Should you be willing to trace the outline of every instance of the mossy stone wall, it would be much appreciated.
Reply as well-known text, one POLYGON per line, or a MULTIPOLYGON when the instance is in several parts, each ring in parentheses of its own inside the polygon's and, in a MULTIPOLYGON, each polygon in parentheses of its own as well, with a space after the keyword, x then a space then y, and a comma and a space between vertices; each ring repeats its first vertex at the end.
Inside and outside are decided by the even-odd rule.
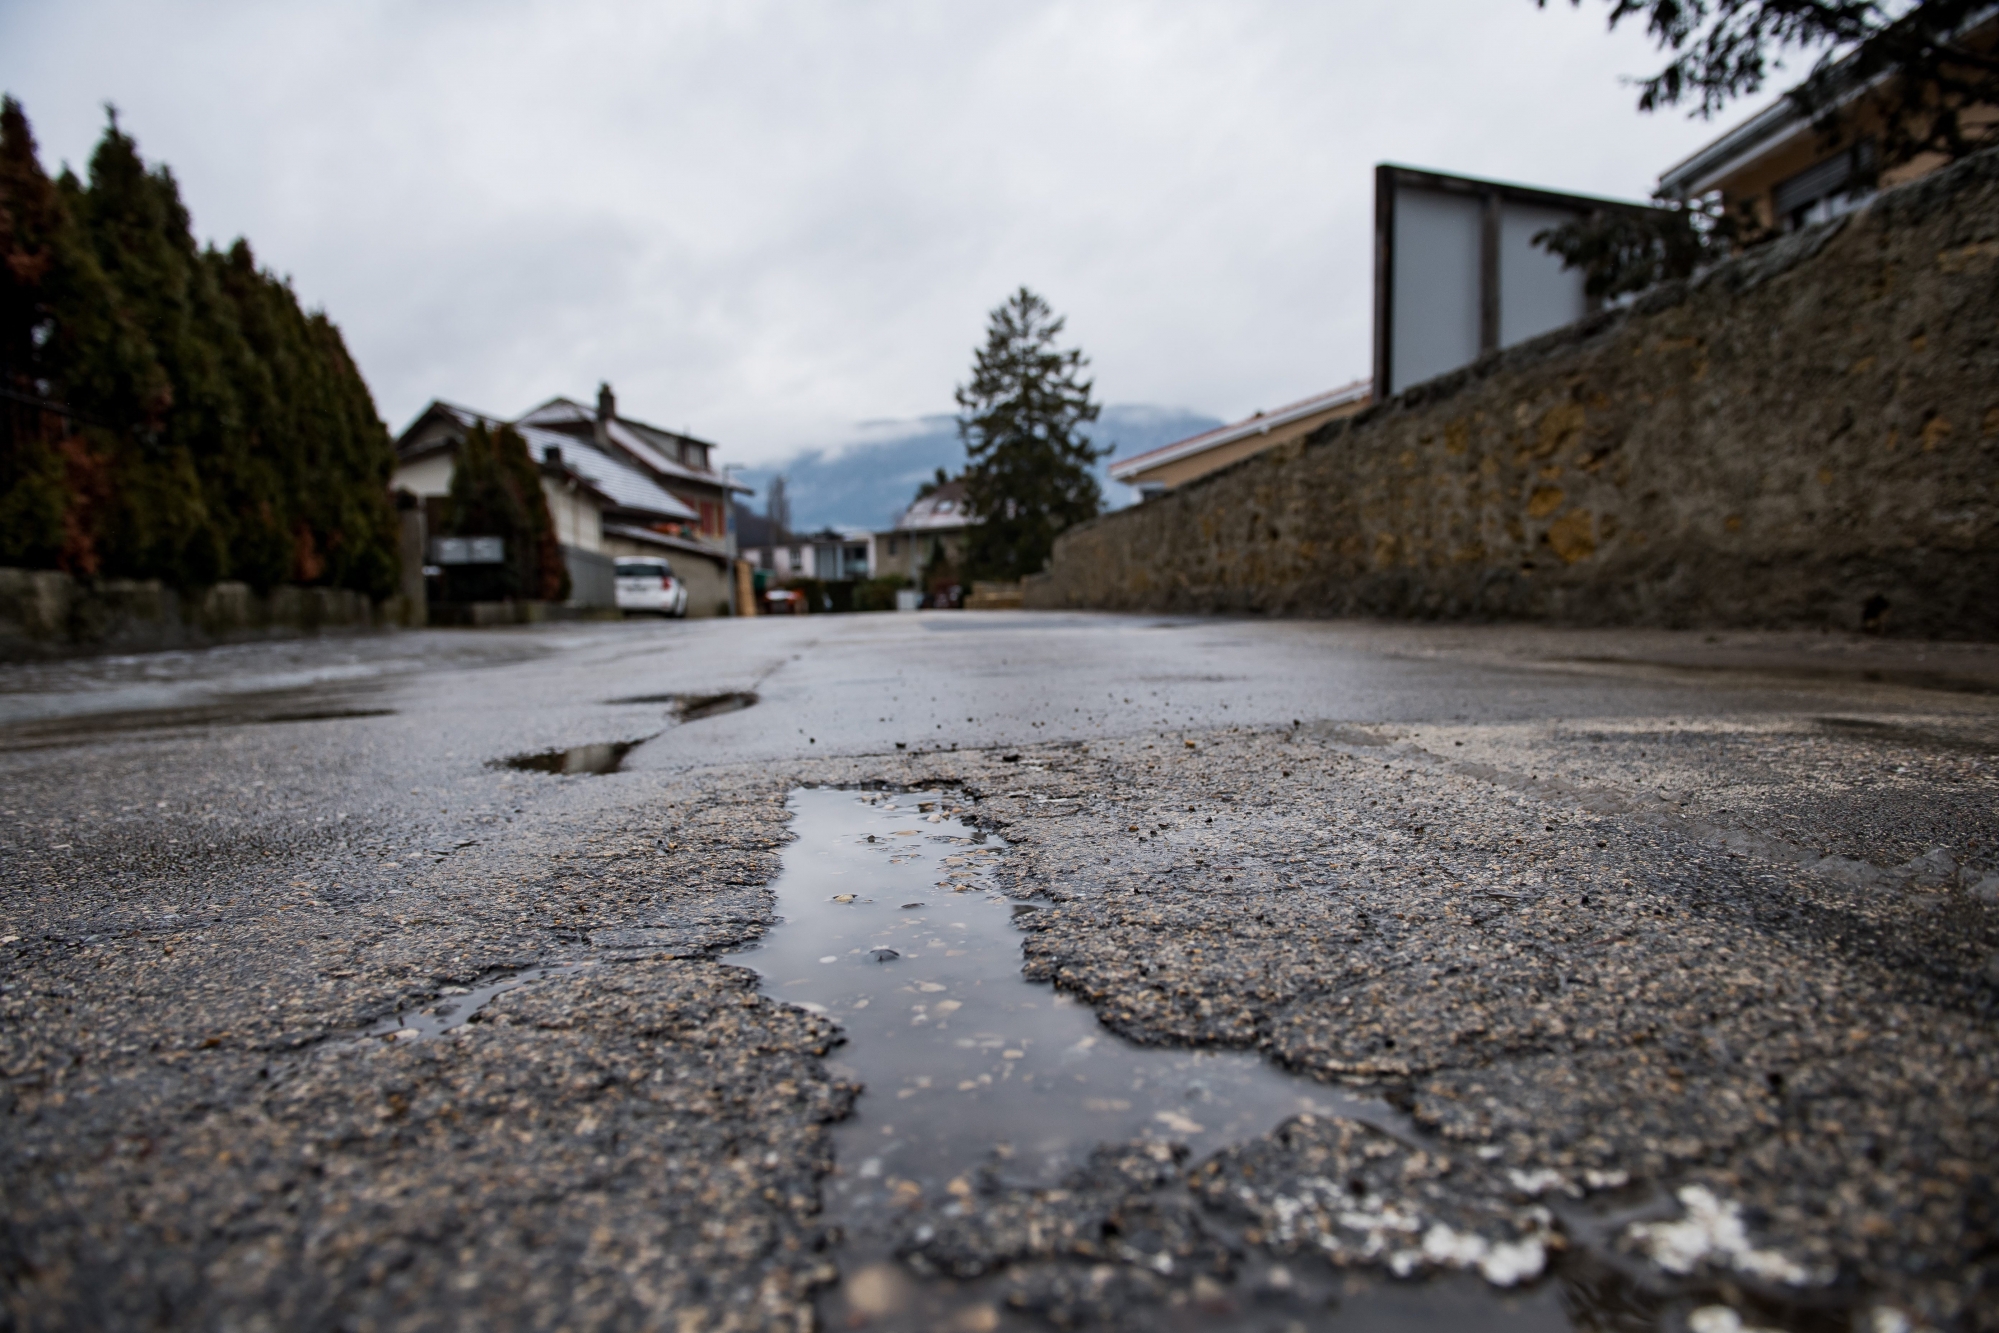
POLYGON ((1084 524, 1060 537, 1049 572, 1028 581, 1029 606, 1473 619, 1663 626, 1823 626, 1945 638, 1999 638, 1999 153, 1989 152, 1879 197, 1867 208, 1463 369, 1145 504, 1084 524))

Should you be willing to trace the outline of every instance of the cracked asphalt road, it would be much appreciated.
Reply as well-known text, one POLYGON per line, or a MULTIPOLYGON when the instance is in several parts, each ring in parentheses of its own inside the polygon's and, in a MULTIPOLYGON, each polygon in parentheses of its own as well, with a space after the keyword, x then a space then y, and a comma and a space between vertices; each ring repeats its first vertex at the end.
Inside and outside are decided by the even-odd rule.
POLYGON ((1291 1328, 1463 1325, 1601 1328, 1999 1328, 1999 1042, 1999 651, 1809 635, 1621 633, 1065 615, 937 614, 414 633, 0 671, 0 1269, 9 1328, 784 1330, 900 1317, 861 1290, 819 1205, 836 1124, 864 1092, 833 1072, 837 1023, 763 998, 739 948, 768 928, 794 786, 954 784, 1008 843, 1000 885, 1044 907, 1025 917, 1023 964, 1135 1042, 1238 1046, 1393 1110, 1402 1132, 1341 1120, 1295 1121, 1202 1162, 1114 1144, 1063 1190, 982 1179, 976 1192, 913 1199, 897 1263, 908 1282, 963 1281, 962 1326, 1291 1328), (511 754, 636 741, 615 774, 559 777, 496 765, 511 754), (754 690, 756 706, 680 722, 673 698, 754 690), (1529 1237, 1547 1253, 1542 1277, 1524 1281, 1498 1261, 1529 1237), (445 1031, 416 1039, 364 1035, 423 1009, 445 1031), (1501 1304, 1464 1305, 1477 1274, 1525 1282, 1501 1304), (448 1012, 515 977, 468 1020, 448 1012))

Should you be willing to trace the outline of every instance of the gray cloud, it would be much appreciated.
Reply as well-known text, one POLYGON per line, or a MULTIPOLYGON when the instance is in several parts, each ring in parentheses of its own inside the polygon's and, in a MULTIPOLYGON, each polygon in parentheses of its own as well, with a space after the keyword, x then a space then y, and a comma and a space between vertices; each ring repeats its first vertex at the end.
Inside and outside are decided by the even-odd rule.
POLYGON ((1634 32, 1605 37, 1601 10, 1475 0, 1236 3, 527 3, 159 4, 130 0, 0 8, 0 81, 27 104, 49 163, 85 160, 110 99, 149 158, 173 165, 204 237, 250 236, 261 257, 341 323, 392 427, 437 395, 505 412, 609 378, 632 413, 721 441, 730 460, 757 461, 851 437, 853 421, 947 411, 989 307, 1024 281, 1065 311, 1109 401, 1163 403, 1233 417, 1349 380, 1367 370, 1372 164, 1389 159, 1588 192, 1644 197, 1658 172, 1720 127, 1637 113, 1618 74, 1648 71, 1657 59, 1634 32))

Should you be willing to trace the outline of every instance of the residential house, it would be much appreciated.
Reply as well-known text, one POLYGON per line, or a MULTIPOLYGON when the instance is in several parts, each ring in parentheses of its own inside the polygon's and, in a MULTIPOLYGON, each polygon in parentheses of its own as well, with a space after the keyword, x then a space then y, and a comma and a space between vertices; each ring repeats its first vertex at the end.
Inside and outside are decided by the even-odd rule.
POLYGON ((873 577, 875 562, 875 539, 864 530, 827 528, 812 534, 791 533, 767 516, 759 516, 738 503, 734 514, 740 554, 768 587, 798 580, 849 581, 873 577))
POLYGON ((942 482, 910 504, 889 530, 873 533, 874 571, 875 577, 903 577, 921 589, 932 604, 956 605, 967 534, 975 519, 970 512, 962 478, 942 482))
POLYGON ((792 532, 783 523, 768 516, 757 514, 738 501, 734 506, 733 526, 736 534, 738 554, 756 574, 759 586, 770 586, 798 578, 813 577, 810 541, 806 536, 792 532))
POLYGON ((680 524, 678 534, 734 555, 729 520, 731 495, 751 490, 714 468, 714 444, 617 414, 614 392, 607 383, 600 386, 595 412, 566 397, 554 398, 524 415, 515 424, 590 443, 599 451, 637 466, 696 513, 695 522, 680 524))
POLYGON ((874 548, 872 535, 863 529, 837 529, 829 527, 809 536, 813 577, 831 581, 857 581, 874 577, 874 548))
POLYGON ((417 497, 431 533, 440 529, 459 443, 475 423, 493 430, 510 423, 519 432, 539 466, 543 489, 572 580, 571 607, 602 610, 616 605, 611 562, 618 556, 664 557, 688 587, 690 615, 727 614, 732 604, 731 553, 723 496, 744 488, 712 470, 711 445, 617 417, 607 385, 599 394, 604 430, 578 429, 572 402, 558 398, 514 422, 438 400, 425 407, 397 439, 392 488, 417 497), (671 457, 665 444, 676 441, 671 457))
MULTIPOLYGON (((1659 179, 1658 193, 1665 198, 1689 200, 1719 192, 1725 206, 1775 232, 1787 232, 1838 216, 1863 204, 1880 188, 1889 188, 1926 175, 1946 164, 1940 153, 1922 153, 1903 161, 1877 161, 1881 133, 1890 110, 1891 81, 1901 76, 1891 71, 1861 84, 1850 79, 1842 101, 1843 131, 1832 142, 1786 96, 1666 171, 1659 179)), ((1999 6, 1987 6, 1970 18, 1956 44, 1990 59, 1999 49, 1999 6)), ((1960 114, 1968 133, 1990 136, 1999 125, 1999 107, 1973 106, 1960 114)))
POLYGON ((1248 418, 1110 464, 1109 473, 1114 479, 1136 488, 1144 498, 1151 498, 1274 446, 1304 437, 1324 423, 1357 413, 1371 401, 1371 381, 1363 379, 1269 412, 1259 411, 1248 418))
POLYGON ((764 573, 774 570, 775 551, 790 544, 791 536, 783 524, 766 515, 759 515, 739 500, 732 500, 732 527, 739 557, 748 563, 754 571, 764 573))

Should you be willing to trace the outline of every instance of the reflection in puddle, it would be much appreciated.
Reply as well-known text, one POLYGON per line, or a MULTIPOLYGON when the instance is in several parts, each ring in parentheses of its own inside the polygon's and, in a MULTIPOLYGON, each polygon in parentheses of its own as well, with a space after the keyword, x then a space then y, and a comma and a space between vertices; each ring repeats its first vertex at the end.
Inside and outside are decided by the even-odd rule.
POLYGON ((912 1183, 928 1196, 999 1151, 1009 1180, 1050 1183, 1083 1161, 1096 1143, 1146 1138, 1186 1143, 1198 1155, 1259 1133, 1301 1110, 1353 1115, 1378 1109, 1278 1071, 1252 1053, 1136 1047, 1107 1032, 1087 1007, 1021 976, 1021 939, 1012 919, 1038 909, 1004 899, 990 882, 1004 843, 953 818, 949 799, 922 795, 864 796, 842 791, 802 791, 793 796, 795 845, 778 886, 781 923, 747 959, 765 974, 769 993, 839 1020, 849 1037, 839 1056, 869 1091, 843 1130, 842 1158, 850 1172, 834 1185, 850 1215, 887 1206, 912 1183))
MULTIPOLYGON (((893 1257, 899 1227, 919 1204, 969 1198, 966 1180, 986 1171, 1012 1185, 1052 1185, 1085 1163, 1098 1143, 1186 1144, 1196 1159, 1264 1133, 1299 1112, 1340 1115, 1392 1127, 1404 1123, 1391 1109, 1276 1070, 1253 1053, 1137 1047, 1104 1030, 1087 1007, 1023 978, 1016 916, 1047 909, 1009 901, 992 884, 1005 843, 962 822, 950 796, 809 790, 793 793, 794 833, 777 886, 780 922, 745 959, 763 974, 768 993, 839 1021, 848 1038, 833 1069, 866 1087, 853 1115, 834 1129, 839 1171, 824 1184, 828 1217, 842 1228, 847 1281, 827 1298, 832 1326, 879 1329, 1040 1327, 1003 1308, 988 1282, 917 1281, 893 1257)), ((1555 1295, 1546 1290, 1495 1297, 1476 1282, 1447 1281, 1413 1288, 1327 1271, 1321 1307, 1337 1283, 1347 1317, 1373 1310, 1381 1327, 1410 1328, 1484 1322, 1491 1327, 1564 1328, 1555 1295)), ((1161 1319, 1192 1318, 1188 1327, 1266 1327, 1189 1309, 1161 1319)))
POLYGON ((520 770, 567 775, 600 775, 615 772, 629 752, 642 742, 632 741, 591 744, 512 757, 501 762, 504 767, 520 770))

